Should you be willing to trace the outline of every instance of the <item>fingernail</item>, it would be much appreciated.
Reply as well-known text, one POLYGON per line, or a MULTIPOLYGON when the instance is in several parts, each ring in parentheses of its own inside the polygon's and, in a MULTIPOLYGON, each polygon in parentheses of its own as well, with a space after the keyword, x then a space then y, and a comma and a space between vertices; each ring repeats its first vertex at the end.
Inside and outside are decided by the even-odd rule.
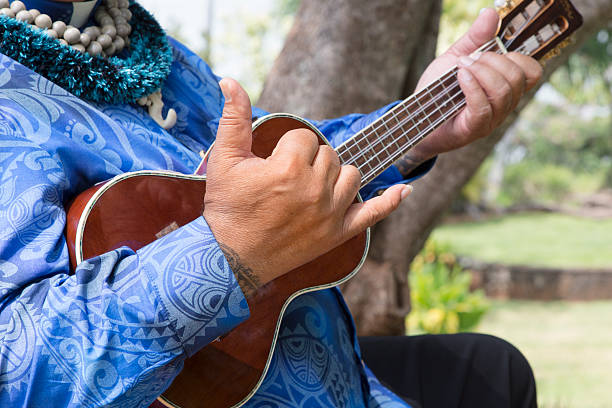
POLYGON ((482 56, 482 52, 480 51, 476 51, 470 55, 470 58, 475 61, 476 61, 482 56))
POLYGON ((220 88, 225 99, 225 102, 231 102, 231 95, 229 91, 229 89, 227 89, 227 85, 226 81, 222 80, 219 83, 220 88))
POLYGON ((488 8, 482 8, 479 13, 479 15, 483 14, 487 9, 488 8))
POLYGON ((411 185, 405 185, 401 193, 401 199, 404 200, 413 190, 413 186, 411 185))
POLYGON ((459 58, 459 62, 461 66, 467 67, 472 65, 475 61, 471 57, 467 56, 462 56, 460 57, 459 58))

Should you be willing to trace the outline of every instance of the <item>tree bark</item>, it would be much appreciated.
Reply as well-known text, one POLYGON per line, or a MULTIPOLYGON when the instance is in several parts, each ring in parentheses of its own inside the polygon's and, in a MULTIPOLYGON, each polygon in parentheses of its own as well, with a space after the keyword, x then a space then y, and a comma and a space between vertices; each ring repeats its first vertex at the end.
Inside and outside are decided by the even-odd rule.
MULTIPOLYGON (((337 0, 333 2, 310 0, 303 2, 284 47, 267 79, 259 104, 271 111, 287 111, 316 119, 337 116, 351 112, 367 112, 411 92, 420 74, 434 55, 441 0, 429 2, 410 0, 337 0)), ((404 317, 409 310, 409 293, 407 275, 411 261, 420 250, 428 236, 450 204, 533 96, 534 90, 493 134, 462 149, 440 156, 435 167, 427 176, 415 183, 415 190, 399 210, 374 228, 369 259, 358 276, 347 284, 343 289, 361 335, 391 335, 404 333, 404 317)), ((542 83, 587 39, 607 23, 612 16, 612 4, 607 0, 573 0, 585 19, 584 27, 575 36, 576 41, 559 57, 548 63, 542 83)))
POLYGON ((321 119, 335 117, 354 112, 368 112, 410 93, 407 89, 413 89, 420 74, 435 54, 441 0, 424 2, 416 0, 336 0, 332 2, 323 0, 310 0, 302 2, 284 46, 266 80, 258 105, 272 112, 287 111, 313 119, 321 119))

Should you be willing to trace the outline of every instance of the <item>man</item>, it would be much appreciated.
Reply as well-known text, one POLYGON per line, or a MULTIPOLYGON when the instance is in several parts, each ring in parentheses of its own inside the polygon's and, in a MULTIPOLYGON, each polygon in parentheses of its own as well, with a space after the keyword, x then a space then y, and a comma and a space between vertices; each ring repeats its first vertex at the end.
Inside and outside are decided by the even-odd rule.
MULTIPOLYGON (((456 148, 488 134, 514 107, 522 94, 537 82, 542 70, 535 61, 520 55, 471 54, 493 36, 498 16, 486 9, 465 36, 426 70, 420 87, 456 63, 461 67, 458 77, 468 106, 379 178, 377 186, 387 191, 373 199, 371 189, 364 190, 365 204, 351 204, 358 190, 359 172, 352 166, 341 166, 332 149, 318 146, 311 132, 297 131, 286 133, 269 159, 258 159, 250 153, 252 118, 264 113, 250 105, 247 95, 234 80, 218 80, 200 59, 172 39, 169 47, 151 16, 135 4, 114 0, 78 4, 33 0, 2 5, 0 56, 0 233, 0 406, 147 406, 170 385, 186 358, 248 318, 248 298, 262 285, 332 248, 388 215, 411 190, 403 184, 425 173, 434 155, 456 148), (216 143, 210 159, 204 215, 136 252, 125 247, 86 261, 70 272, 64 231, 66 203, 88 187, 128 170, 161 169, 192 173, 199 162, 198 152, 210 146, 216 134, 216 143), (177 114, 176 124, 139 105, 160 106, 155 92, 159 87, 165 103, 177 114), (66 22, 84 29, 78 34, 66 22)), ((338 289, 302 294, 286 310, 272 364, 262 385, 246 406, 371 406, 406 406, 407 402, 432 406, 518 406, 534 406, 536 394, 530 369, 520 354, 497 339, 421 337, 410 345, 392 340, 364 340, 365 357, 374 356, 381 376, 401 397, 384 387, 362 362, 352 321, 338 289), (385 376, 384 366, 393 363, 406 370, 401 376, 385 376), (423 361, 431 355, 447 362, 423 361)), ((335 146, 388 110, 388 106, 368 115, 354 115, 317 124, 335 146)))

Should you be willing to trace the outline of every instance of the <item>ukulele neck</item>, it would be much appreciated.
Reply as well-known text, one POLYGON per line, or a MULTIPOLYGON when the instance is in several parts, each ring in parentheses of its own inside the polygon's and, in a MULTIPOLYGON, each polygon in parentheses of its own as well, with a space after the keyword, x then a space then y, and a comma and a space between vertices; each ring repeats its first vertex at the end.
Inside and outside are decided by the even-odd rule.
MULTIPOLYGON (((356 166, 361 174, 361 187, 365 186, 402 156, 415 145, 459 112, 466 104, 465 97, 460 88, 457 78, 458 67, 454 66, 439 78, 401 102, 380 118, 349 139, 336 149, 342 163, 356 166)), ((500 53, 506 52, 502 43, 496 37, 481 47, 480 52, 490 51, 500 53)))

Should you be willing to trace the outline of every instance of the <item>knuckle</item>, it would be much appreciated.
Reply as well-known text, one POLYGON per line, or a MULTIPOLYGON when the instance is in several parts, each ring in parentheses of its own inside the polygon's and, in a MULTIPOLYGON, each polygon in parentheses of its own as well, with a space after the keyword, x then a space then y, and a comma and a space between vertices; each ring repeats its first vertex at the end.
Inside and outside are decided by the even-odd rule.
POLYGON ((339 168, 340 166, 340 160, 338 155, 334 149, 328 146, 327 145, 324 149, 324 150, 329 159, 330 166, 333 168, 339 168))
POLYGON ((533 85, 543 76, 544 70, 541 64, 533 59, 533 65, 532 63, 533 68, 531 70, 533 71, 532 78, 533 85))
POLYGON ((230 105, 226 104, 224 105, 222 113, 222 117, 237 117, 242 119, 247 118, 251 119, 252 115, 251 106, 249 105, 234 104, 230 105))
POLYGON ((488 51, 487 51, 483 53, 482 54, 479 59, 480 60, 485 62, 489 61, 489 62, 498 58, 500 56, 494 52, 488 51))
POLYGON ((526 86, 532 86, 540 79, 543 74, 543 67, 538 61, 531 57, 520 54, 520 53, 513 52, 508 54, 512 59, 521 69, 525 78, 526 86))
POLYGON ((219 120, 219 127, 236 127, 240 126, 241 127, 244 123, 244 117, 231 113, 230 114, 224 113, 222 117, 219 120))
POLYGON ((318 138, 316 134, 311 130, 307 129, 299 128, 301 129, 295 129, 288 131, 285 135, 290 139, 297 142, 312 145, 318 144, 318 138))
POLYGON ((514 96, 514 91, 513 91, 509 94, 507 94, 503 101, 503 105, 502 109, 503 109, 502 113, 505 114, 509 113, 513 108, 514 96))
POLYGON ((525 71, 516 63, 513 61, 510 68, 507 72, 508 79, 513 89, 514 90, 518 90, 519 94, 514 96, 518 97, 523 94, 526 88, 527 78, 525 71))
POLYGON ((524 71, 523 70, 519 70, 519 78, 517 79, 520 89, 520 94, 522 95, 525 93, 527 85, 527 77, 524 71))
POLYGON ((324 189, 321 183, 314 182, 308 190, 305 195, 304 199, 307 205, 315 205, 319 204, 324 201, 324 189))
POLYGON ((534 71, 538 79, 542 76, 544 72, 544 68, 543 67, 538 61, 534 60, 533 61, 534 71))
POLYGON ((326 160, 331 161, 333 160, 333 156, 335 152, 334 152, 332 148, 325 144, 321 145, 319 145, 318 150, 318 154, 325 158, 326 160))
POLYGON ((490 51, 485 53, 481 56, 480 60, 490 68, 496 70, 504 68, 500 68, 508 65, 508 61, 504 55, 501 55, 490 51))
POLYGON ((497 99, 501 109, 504 112, 510 110, 512 104, 513 98, 513 90, 509 83, 504 81, 499 84, 499 89, 495 99, 497 99))
POLYGON ((500 81, 498 88, 497 96, 500 98, 505 98, 509 96, 512 96, 513 91, 511 86, 507 81, 503 80, 504 81, 500 81))
POLYGON ((351 184, 351 186, 355 188, 356 189, 360 186, 361 180, 361 174, 357 168, 355 166, 351 165, 345 165, 344 167, 346 174, 347 182, 351 184))
POLYGON ((284 181, 290 181, 296 179, 302 170, 302 166, 300 162, 296 156, 292 155, 286 155, 280 163, 277 171, 277 175, 284 181))
POLYGON ((330 156, 330 158, 336 161, 340 161, 339 160, 338 156, 335 150, 330 146, 326 144, 324 144, 319 147, 324 153, 330 156))
POLYGON ((492 104, 487 103, 482 106, 477 110, 476 115, 478 120, 485 122, 487 122, 491 120, 493 116, 493 109, 491 105, 492 104))
POLYGON ((349 178, 355 182, 357 182, 360 180, 361 174, 357 167, 353 165, 345 165, 344 167, 346 171, 349 178))
POLYGON ((380 208, 378 207, 371 207, 367 219, 368 217, 368 226, 372 226, 378 222, 383 216, 383 214, 380 208))
POLYGON ((524 72, 524 71, 517 67, 516 67, 510 71, 509 72, 510 79, 511 83, 516 85, 522 90, 524 89, 526 81, 526 76, 524 72))

